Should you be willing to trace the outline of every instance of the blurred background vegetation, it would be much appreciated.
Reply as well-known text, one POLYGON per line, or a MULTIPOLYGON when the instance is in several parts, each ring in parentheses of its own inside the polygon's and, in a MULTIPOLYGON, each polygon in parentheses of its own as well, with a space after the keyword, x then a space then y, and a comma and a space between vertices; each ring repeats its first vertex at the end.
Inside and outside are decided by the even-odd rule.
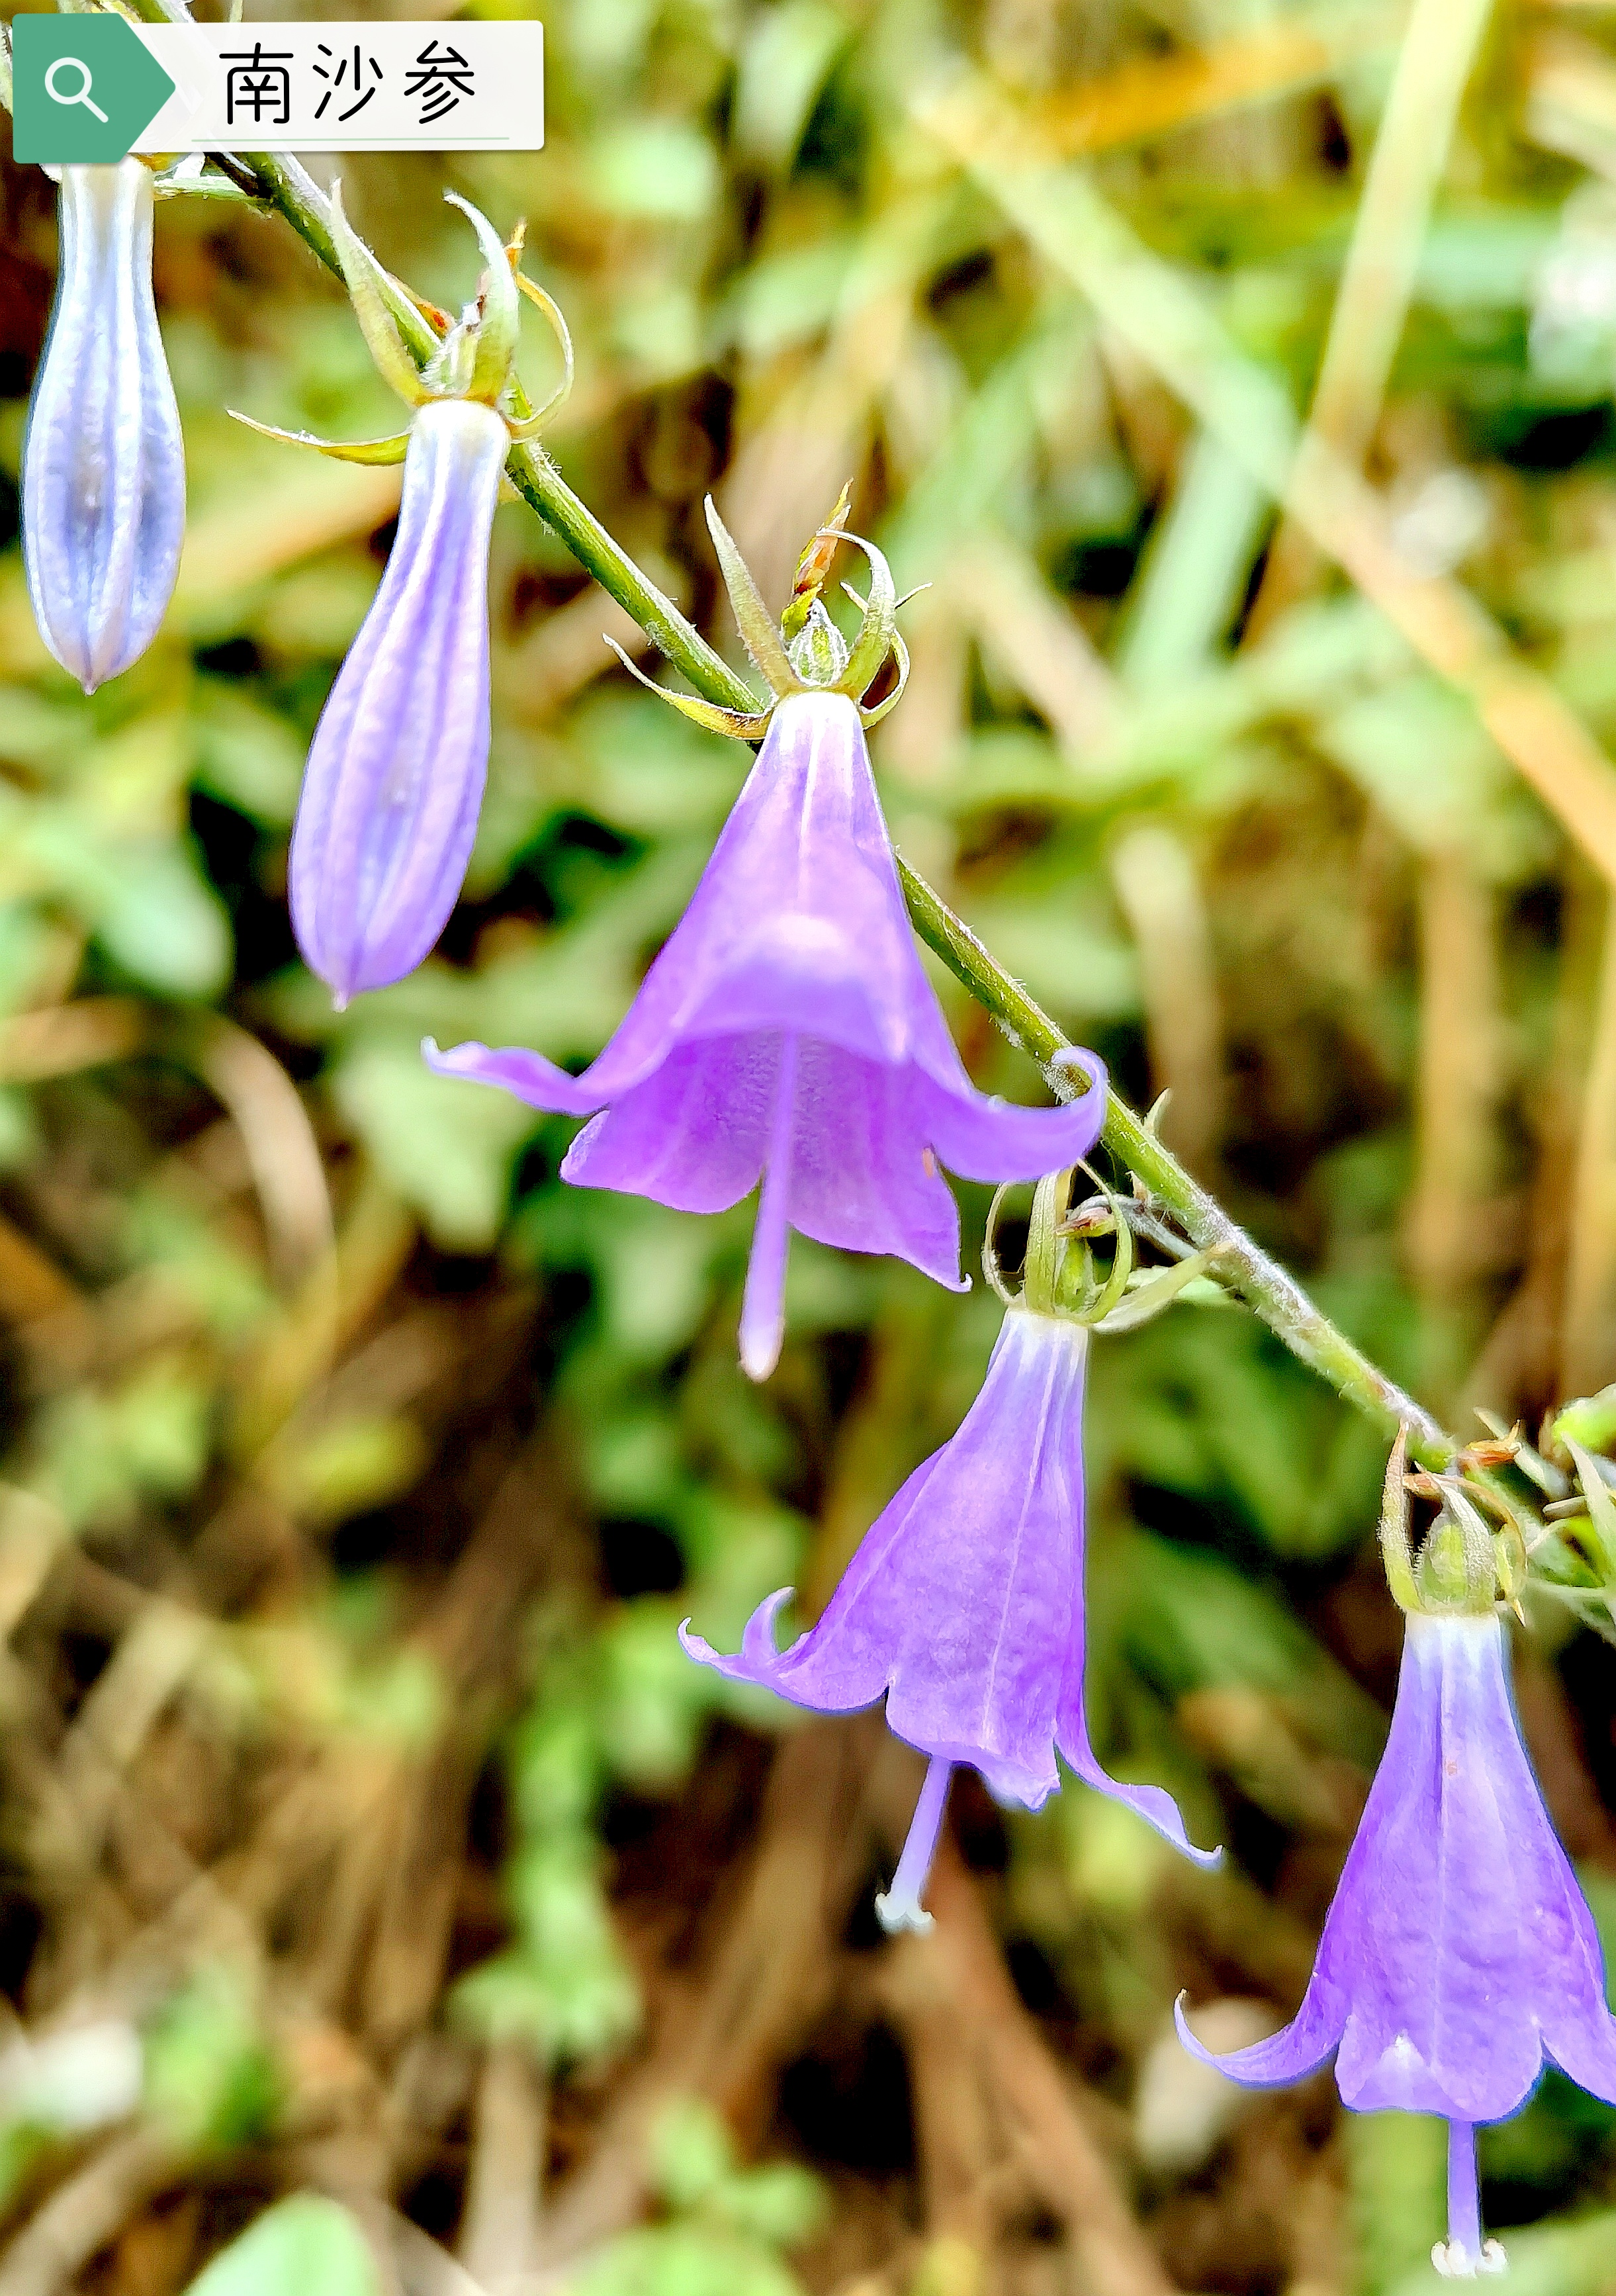
MULTIPOLYGON (((1168 2006, 1187 1986, 1210 2038, 1248 2040, 1292 2011, 1383 1732, 1399 1637, 1369 1537, 1384 1446, 1241 1311, 1187 1308, 1098 1350, 1090 1411, 1091 1712, 1112 1767, 1170 1783, 1226 1866, 1205 1875, 1077 1787, 1031 1819, 960 1779, 931 1937, 882 1943, 872 1918, 919 1775, 874 1718, 807 1723, 682 1660, 679 1618, 722 1644, 777 1584, 818 1604, 873 1515, 967 1406, 997 1319, 902 1268, 795 1245, 782 1369, 754 1390, 734 1360, 749 1211, 703 1221, 558 1184, 569 1127, 422 1069, 422 1033, 594 1053, 689 892, 747 763, 631 687, 601 641, 644 644, 521 504, 496 523, 492 785, 467 895, 431 964, 339 1018, 295 960, 283 902, 286 843, 307 738, 386 557, 398 474, 313 462, 241 431, 224 410, 344 436, 393 427, 347 306, 280 222, 185 200, 159 212, 157 285, 191 457, 192 525, 177 601, 151 655, 87 702, 45 661, 26 610, 11 482, 53 286, 53 187, 6 163, 0 261, 0 2296, 216 2295, 847 2296, 1415 2296, 1442 2219, 1440 2127, 1340 2113, 1330 2084, 1238 2098, 1177 2051, 1168 2006)), ((710 488, 773 600, 844 479, 914 601, 912 690, 875 743, 894 837, 1137 1103, 1170 1085, 1169 1140, 1376 1357, 1464 1432, 1616 1379, 1616 778, 1595 745, 1616 739, 1616 12, 1590 0, 554 0, 542 156, 356 159, 344 191, 385 261, 452 306, 473 283, 445 185, 529 228, 530 264, 570 315, 580 376, 551 442, 569 480, 733 658, 700 505, 710 488), (1308 411, 1317 485, 1275 504, 1308 411)), ((1551 2077, 1523 2117, 1482 2140, 1487 2210, 1530 2296, 1616 2290, 1616 2115, 1551 2077)), ((1520 1706, 1549 1800, 1598 1913, 1616 1918, 1612 1652, 1546 1602, 1518 1644, 1520 1706)), ((945 984, 977 1080, 1031 1097, 1033 1071, 945 984)), ((986 1207, 964 1191, 970 1266, 986 1207)))

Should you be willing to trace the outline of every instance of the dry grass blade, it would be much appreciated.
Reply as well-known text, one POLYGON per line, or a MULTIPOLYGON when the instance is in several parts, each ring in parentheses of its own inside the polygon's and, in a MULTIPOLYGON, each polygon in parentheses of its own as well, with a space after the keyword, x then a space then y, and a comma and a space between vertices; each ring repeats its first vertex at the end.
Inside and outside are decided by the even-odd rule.
POLYGON ((1083 176, 1051 167, 1024 119, 978 82, 966 101, 957 90, 946 102, 922 104, 920 115, 952 148, 1046 259, 1083 291, 1106 319, 1370 599, 1423 659, 1465 693, 1500 748, 1607 880, 1616 882, 1616 773, 1587 727, 1554 686, 1518 656, 1484 607, 1456 581, 1415 573, 1396 548, 1386 508, 1366 481, 1317 440, 1299 455, 1296 417, 1280 386, 1243 357, 1193 291, 1144 245, 1083 176))
MULTIPOLYGON (((1407 313, 1433 200, 1447 167, 1459 104, 1491 12, 1491 0, 1415 0, 1368 166, 1300 451, 1303 460, 1319 445, 1359 469, 1372 440, 1407 313)), ((1284 525, 1273 543, 1247 633, 1255 637, 1304 586, 1312 549, 1284 525)))
POLYGON ((1035 114, 1038 131, 1051 151, 1074 158, 1171 133, 1174 129, 1325 84, 1351 68, 1390 51, 1398 43, 1405 15, 1401 6, 1347 5, 1289 22, 1276 22, 1218 41, 1201 51, 1153 62, 1132 63, 1087 80, 1076 90, 1040 102, 1035 114))

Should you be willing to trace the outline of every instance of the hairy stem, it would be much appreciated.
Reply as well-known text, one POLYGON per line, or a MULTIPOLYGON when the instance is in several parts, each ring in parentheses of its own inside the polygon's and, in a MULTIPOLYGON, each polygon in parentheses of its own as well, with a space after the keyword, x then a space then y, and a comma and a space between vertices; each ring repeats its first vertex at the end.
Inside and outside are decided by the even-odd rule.
MULTIPOLYGON (((1102 1136, 1107 1148, 1142 1179, 1199 1247, 1217 1251, 1218 1270, 1292 1351, 1358 1408, 1386 1425, 1407 1428, 1410 1453, 1427 1468, 1447 1467, 1459 1447, 1429 1413, 1370 1360, 1185 1170, 1142 1121, 1112 1095, 1102 1136)), ((535 444, 513 446, 506 470, 516 488, 612 598, 634 618, 660 652, 704 698, 733 709, 755 710, 757 697, 608 533, 535 444)), ((1053 1088, 1064 1098, 1082 1088, 1082 1079, 1053 1064, 1068 1040, 934 890, 900 858, 899 873, 915 928, 1011 1038, 1043 1067, 1053 1088)), ((326 197, 294 157, 281 152, 239 152, 233 157, 257 179, 265 203, 279 211, 328 270, 340 276, 326 197)), ((136 12, 150 21, 185 20, 183 0, 131 0, 136 12)), ((424 316, 404 331, 412 355, 423 365, 439 340, 424 316)))

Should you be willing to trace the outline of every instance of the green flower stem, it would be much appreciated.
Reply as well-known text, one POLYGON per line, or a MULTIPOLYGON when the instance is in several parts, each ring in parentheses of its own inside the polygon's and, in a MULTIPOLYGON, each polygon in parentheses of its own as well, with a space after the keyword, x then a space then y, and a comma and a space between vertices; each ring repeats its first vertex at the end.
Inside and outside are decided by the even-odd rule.
MULTIPOLYGON (((1412 1456, 1433 1471, 1448 1466, 1459 1447, 1428 1412, 1376 1366, 1182 1168, 1143 1122, 1112 1095, 1102 1136, 1110 1152, 1144 1182, 1198 1247, 1216 1252, 1218 1270, 1292 1351, 1357 1407, 1387 1426, 1406 1426, 1412 1456)), ((705 699, 733 709, 755 710, 759 699, 635 563, 567 485, 538 446, 514 444, 506 468, 518 490, 613 599, 632 616, 664 656, 705 699)), ((1064 1098, 1084 1088, 1082 1081, 1054 1063, 1069 1040, 927 882, 899 858, 899 874, 915 930, 1013 1041, 1042 1066, 1054 1089, 1064 1098)), ((291 154, 242 152, 234 157, 258 179, 265 202, 279 211, 327 268, 340 277, 327 200, 291 154)), ((186 20, 183 0, 131 0, 136 12, 150 21, 186 20)), ((424 364, 438 339, 422 316, 415 327, 404 327, 411 354, 424 364)))

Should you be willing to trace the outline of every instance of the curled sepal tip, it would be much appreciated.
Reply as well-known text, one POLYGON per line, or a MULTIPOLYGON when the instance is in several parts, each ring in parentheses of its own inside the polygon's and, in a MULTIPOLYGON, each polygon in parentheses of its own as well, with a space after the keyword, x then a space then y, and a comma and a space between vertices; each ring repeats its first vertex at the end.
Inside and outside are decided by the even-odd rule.
POLYGON ((173 592, 184 535, 185 495, 184 445, 151 286, 153 176, 137 160, 111 166, 67 166, 61 170, 61 272, 50 335, 29 408, 22 465, 22 539, 30 601, 42 636, 53 656, 89 691, 128 668, 152 644, 173 592))
POLYGON ((486 263, 472 324, 470 370, 465 395, 491 406, 496 405, 506 387, 514 360, 520 321, 520 300, 510 250, 486 216, 456 193, 445 192, 445 200, 467 217, 476 234, 486 263))
POLYGON ((514 275, 517 290, 548 320, 562 357, 562 376, 554 390, 527 415, 518 420, 507 416, 513 437, 522 439, 535 435, 543 421, 570 395, 575 375, 575 357, 571 335, 562 311, 547 291, 518 270, 514 275))
POLYGON ((847 690, 857 701, 882 670, 891 651, 895 632, 896 589, 886 556, 863 537, 849 534, 844 537, 865 554, 871 569, 869 597, 862 602, 863 616, 860 630, 850 652, 845 675, 847 690))

